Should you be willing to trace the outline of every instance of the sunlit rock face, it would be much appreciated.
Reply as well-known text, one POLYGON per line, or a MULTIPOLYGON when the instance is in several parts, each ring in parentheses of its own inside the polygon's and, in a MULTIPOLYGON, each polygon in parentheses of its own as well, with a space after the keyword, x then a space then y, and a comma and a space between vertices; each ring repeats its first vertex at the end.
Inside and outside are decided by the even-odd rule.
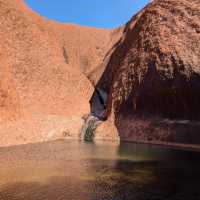
POLYGON ((67 24, 60 24, 41 17, 29 9, 22 0, 0 0, 0 99, 0 145, 9 145, 33 142, 45 141, 62 137, 78 138, 84 121, 81 116, 90 113, 89 100, 94 90, 92 84, 97 76, 95 70, 99 67, 107 48, 111 45, 112 41, 110 38, 113 34, 113 30, 98 29, 67 24))
MULTIPOLYGON (((103 106, 102 113, 97 109, 97 114, 104 114, 103 118, 114 118, 116 126, 122 139, 126 140, 154 142, 193 143, 200 144, 200 137, 198 136, 199 124, 196 122, 184 121, 187 120, 199 120, 200 116, 200 108, 199 104, 200 100, 200 4, 198 0, 155 0, 131 19, 124 29, 123 33, 119 41, 115 44, 113 52, 109 54, 109 59, 104 72, 96 87, 103 93, 107 94, 107 99, 103 102, 106 106, 106 112, 103 106)), ((92 107, 96 106, 95 102, 91 102, 92 107)))
POLYGON ((99 29, 68 24, 61 24, 51 21, 39 16, 28 8, 22 0, 0 0, 0 132, 0 146, 53 140, 59 138, 73 138, 80 139, 84 124, 84 116, 89 114, 101 120, 108 120, 96 127, 96 138, 103 139, 117 139, 119 134, 122 140, 158 143, 166 142, 179 143, 200 144, 200 138, 198 133, 199 127, 198 121, 200 117, 200 48, 200 5, 199 0, 155 0, 136 15, 124 26, 111 30, 99 29))

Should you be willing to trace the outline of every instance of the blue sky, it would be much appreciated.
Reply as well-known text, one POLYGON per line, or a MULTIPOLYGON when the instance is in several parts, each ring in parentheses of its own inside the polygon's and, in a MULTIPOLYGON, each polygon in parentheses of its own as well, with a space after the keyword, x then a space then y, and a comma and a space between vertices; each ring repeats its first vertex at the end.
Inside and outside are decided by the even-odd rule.
POLYGON ((74 23, 82 25, 99 27, 106 28, 111 28, 116 27, 125 23, 138 11, 147 4, 150 0, 24 0, 33 10, 37 12, 41 15, 61 22, 74 23))

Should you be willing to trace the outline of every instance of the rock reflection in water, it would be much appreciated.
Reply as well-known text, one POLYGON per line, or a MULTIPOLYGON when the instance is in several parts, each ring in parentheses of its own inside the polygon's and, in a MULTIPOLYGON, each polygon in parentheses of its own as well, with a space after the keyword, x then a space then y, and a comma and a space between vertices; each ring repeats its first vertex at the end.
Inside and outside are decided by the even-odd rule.
POLYGON ((84 143, 64 141, 58 141, 52 143, 28 145, 18 147, 4 148, 0 149, 0 200, 96 200, 129 200, 138 199, 136 200, 175 199, 200 199, 200 193, 199 189, 200 181, 200 153, 166 149, 147 145, 125 144, 118 146, 114 144, 100 144, 84 143))

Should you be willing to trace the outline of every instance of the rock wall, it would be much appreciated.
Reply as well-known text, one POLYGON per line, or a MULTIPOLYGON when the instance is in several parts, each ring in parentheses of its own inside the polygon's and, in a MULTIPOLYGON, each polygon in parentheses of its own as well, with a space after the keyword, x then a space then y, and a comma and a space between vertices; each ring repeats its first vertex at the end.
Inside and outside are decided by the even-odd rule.
MULTIPOLYGON (((197 0, 155 0, 133 17, 125 27, 122 35, 118 42, 115 44, 114 49, 110 56, 104 72, 96 87, 107 95, 106 107, 103 111, 104 115, 103 118, 113 118, 121 138, 131 141, 162 142, 200 144, 200 140, 198 131, 199 125, 193 120, 199 120, 200 116, 200 109, 199 105, 200 99, 200 2, 197 0), (181 129, 179 124, 182 124, 182 120, 189 120, 181 129), (162 123, 163 119, 169 119, 162 123)), ((94 108, 96 104, 93 100, 98 96, 94 94, 91 100, 91 107, 94 108)), ((101 112, 96 112, 97 117, 101 112)))
POLYGON ((0 0, 0 99, 0 146, 11 145, 34 142, 39 142, 59 138, 78 138, 84 121, 81 117, 90 112, 89 100, 92 94, 94 89, 91 82, 88 78, 91 71, 95 74, 95 70, 100 65, 105 53, 111 42, 110 38, 113 30, 98 29, 68 24, 60 24, 41 17, 29 9, 22 0, 0 0))
POLYGON ((90 113, 102 120, 107 120, 96 128, 96 139, 118 139, 118 133, 121 140, 153 143, 192 144, 200 144, 199 127, 200 109, 199 105, 200 99, 200 7, 199 0, 155 0, 137 14, 125 25, 116 29, 110 30, 83 27, 71 24, 62 24, 48 20, 36 14, 27 7, 22 0, 0 0, 0 133, 0 146, 46 141, 59 138, 73 138, 80 139, 84 124, 84 116, 90 113))

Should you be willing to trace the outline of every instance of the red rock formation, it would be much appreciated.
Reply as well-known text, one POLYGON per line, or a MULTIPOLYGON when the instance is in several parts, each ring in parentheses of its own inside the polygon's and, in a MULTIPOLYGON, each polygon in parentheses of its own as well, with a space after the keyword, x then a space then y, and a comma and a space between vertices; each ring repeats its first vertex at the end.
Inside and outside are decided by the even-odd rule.
POLYGON ((42 141, 66 136, 71 137, 78 137, 83 123, 82 116, 89 113, 89 100, 93 91, 93 87, 87 76, 100 64, 109 45, 112 30, 107 30, 84 27, 73 25, 60 24, 46 19, 39 16, 28 8, 22 0, 0 0, 0 93, 0 145, 4 145, 17 144, 42 141))
POLYGON ((98 91, 95 92, 91 101, 92 112, 102 118, 114 118, 116 126, 122 139, 128 140, 141 141, 189 143, 200 143, 200 138, 198 132, 199 128, 198 123, 190 123, 187 121, 172 121, 175 120, 196 120, 200 118, 200 108, 199 104, 200 100, 200 2, 197 0, 155 0, 140 12, 134 16, 126 26, 122 35, 109 57, 109 61, 103 74, 97 85, 97 89, 104 95, 103 102, 103 107, 100 99, 98 103, 99 96, 98 91), (171 119, 162 121, 163 117, 171 119))
POLYGON ((200 5, 199 0, 155 0, 131 19, 126 25, 114 30, 106 30, 67 24, 61 24, 51 21, 39 16, 28 8, 22 0, 0 0, 0 132, 0 145, 8 145, 44 141, 64 137, 79 137, 84 121, 83 117, 90 112, 89 101, 91 97, 91 112, 101 118, 108 120, 96 129, 97 138, 104 139, 108 137, 113 140, 118 132, 122 140, 162 143, 170 142, 175 143, 200 143, 199 131, 199 122, 189 120, 199 120, 200 116, 200 34, 200 5))

